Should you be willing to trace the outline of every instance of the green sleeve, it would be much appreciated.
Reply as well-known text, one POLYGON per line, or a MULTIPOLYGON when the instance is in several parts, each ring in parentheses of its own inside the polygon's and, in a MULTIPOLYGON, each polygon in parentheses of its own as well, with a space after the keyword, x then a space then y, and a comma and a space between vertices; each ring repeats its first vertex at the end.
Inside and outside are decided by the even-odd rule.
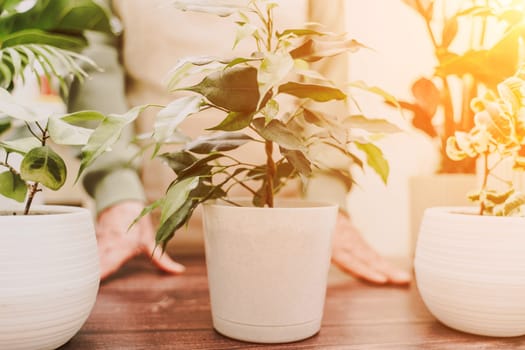
MULTIPOLYGON (((89 46, 83 53, 94 60, 102 70, 90 69, 88 78, 83 83, 73 82, 67 103, 69 112, 81 110, 95 110, 105 113, 124 113, 128 108, 125 96, 125 80, 123 68, 119 62, 119 57, 117 45, 117 38, 95 33, 88 33, 89 46)), ((145 201, 145 196, 138 172, 138 163, 132 161, 139 150, 130 144, 134 132, 131 126, 123 132, 117 144, 112 147, 112 151, 104 154, 90 167, 86 171, 82 181, 87 193, 93 197, 95 201, 97 213, 110 206, 125 200, 134 200, 145 201)))

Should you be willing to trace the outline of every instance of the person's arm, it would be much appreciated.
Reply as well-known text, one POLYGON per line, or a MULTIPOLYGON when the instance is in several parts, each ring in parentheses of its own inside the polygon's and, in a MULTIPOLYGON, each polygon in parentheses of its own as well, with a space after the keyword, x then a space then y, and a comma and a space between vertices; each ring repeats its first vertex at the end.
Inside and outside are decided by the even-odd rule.
MULTIPOLYGON (((94 198, 97 214, 96 232, 100 259, 101 279, 105 279, 117 271, 127 261, 137 255, 145 253, 160 270, 175 274, 183 272, 185 267, 173 261, 167 254, 162 254, 161 249, 155 249, 155 231, 149 214, 130 227, 131 223, 138 217, 144 206, 145 195, 138 171, 140 165, 136 157, 138 149, 131 144, 134 129, 130 126, 123 134, 111 151, 106 153, 95 161, 93 165, 86 170, 82 180, 85 189, 94 198)), ((90 77, 83 84, 73 83, 67 104, 70 112, 82 110, 96 110, 105 114, 125 112, 128 108, 125 96, 125 80, 124 71, 118 59, 117 39, 89 33, 90 46, 83 53, 95 61, 102 71, 94 70, 89 71, 90 77)))

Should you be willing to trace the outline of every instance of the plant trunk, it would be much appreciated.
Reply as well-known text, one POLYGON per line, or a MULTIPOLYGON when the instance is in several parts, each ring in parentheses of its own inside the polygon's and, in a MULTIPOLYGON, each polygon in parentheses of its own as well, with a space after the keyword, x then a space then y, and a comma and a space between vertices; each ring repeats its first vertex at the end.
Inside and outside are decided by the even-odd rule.
POLYGON ((266 162, 266 176, 265 197, 265 204, 270 208, 274 207, 274 180, 276 171, 276 167, 273 158, 273 142, 266 140, 265 143, 265 149, 267 161, 266 162))

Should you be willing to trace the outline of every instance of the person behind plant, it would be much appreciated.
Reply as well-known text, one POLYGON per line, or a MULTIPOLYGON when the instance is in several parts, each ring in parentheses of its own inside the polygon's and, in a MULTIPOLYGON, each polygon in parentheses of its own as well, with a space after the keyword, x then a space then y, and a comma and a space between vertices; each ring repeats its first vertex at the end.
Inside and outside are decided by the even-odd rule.
MULTIPOLYGON (((189 55, 222 55, 231 51, 231 47, 222 41, 233 29, 227 21, 216 20, 213 16, 191 13, 182 13, 170 7, 169 1, 126 1, 114 0, 113 6, 123 25, 124 33, 122 51, 127 78, 127 94, 124 98, 123 69, 118 63, 118 54, 112 38, 91 37, 93 44, 86 53, 104 68, 104 72, 93 72, 91 80, 72 89, 69 110, 94 109, 104 112, 121 112, 127 110, 127 104, 142 105, 149 103, 166 104, 171 100, 162 81, 177 59, 189 55)), ((171 170, 156 161, 148 160, 143 164, 142 179, 136 173, 136 164, 129 159, 136 159, 136 150, 121 142, 113 151, 104 156, 87 172, 83 182, 88 192, 95 197, 97 215, 97 233, 101 259, 102 279, 106 278, 118 270, 127 260, 141 253, 151 256, 152 260, 161 270, 176 274, 184 271, 184 267, 174 261, 166 254, 155 248, 154 217, 146 215, 127 231, 129 226, 142 210, 146 201, 153 201, 163 195, 163 190, 174 179, 171 170)), ((342 209, 338 218, 334 239, 332 261, 347 273, 371 282, 404 284, 410 281, 410 274, 392 266, 368 245, 353 225, 344 210, 346 191, 333 182, 329 183, 314 180, 309 192, 317 198, 340 202, 342 209)), ((330 24, 332 29, 340 32, 344 30, 343 16, 338 13, 342 0, 327 6, 321 1, 294 0, 280 3, 284 7, 281 12, 292 18, 277 18, 281 21, 291 20, 301 24, 308 15, 310 20, 330 24)), ((333 60, 331 65, 319 68, 336 79, 345 75, 347 62, 343 56, 333 60)), ((135 125, 139 134, 151 129, 152 110, 147 109, 135 125)), ((201 124, 200 117, 185 121, 184 130, 194 137, 201 124)), ((195 214, 196 220, 192 220, 185 236, 196 235, 201 230, 199 216, 195 214)), ((126 130, 128 141, 133 130, 126 130)), ((208 113, 204 118, 215 118, 208 113)))

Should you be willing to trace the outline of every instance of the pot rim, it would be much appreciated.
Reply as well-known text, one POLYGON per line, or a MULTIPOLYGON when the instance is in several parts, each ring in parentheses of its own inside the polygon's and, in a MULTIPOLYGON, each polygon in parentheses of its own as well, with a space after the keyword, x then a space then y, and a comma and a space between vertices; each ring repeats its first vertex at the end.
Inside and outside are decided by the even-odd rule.
POLYGON ((478 215, 479 207, 477 206, 438 206, 436 207, 430 207, 425 210, 425 215, 453 216, 458 217, 462 216, 466 218, 472 219, 483 220, 509 220, 507 221, 525 220, 525 217, 521 216, 506 216, 484 215, 478 215))
POLYGON ((227 208, 249 210, 265 210, 269 211, 278 210, 295 210, 299 209, 304 210, 309 210, 333 208, 339 209, 339 204, 326 201, 309 200, 299 199, 282 198, 275 199, 274 203, 276 206, 272 208, 266 207, 257 207, 253 206, 250 198, 246 197, 235 197, 227 199, 229 200, 242 205, 236 206, 222 200, 216 200, 205 202, 203 206, 214 207, 227 208))
POLYGON ((32 206, 29 215, 23 215, 18 213, 24 210, 23 206, 15 206, 4 208, 0 208, 0 220, 35 220, 38 218, 53 216, 54 217, 58 215, 60 216, 67 215, 83 215, 87 212, 89 212, 89 209, 83 207, 63 205, 50 205, 43 204, 32 206), (17 212, 17 215, 9 214, 13 212, 17 212))

